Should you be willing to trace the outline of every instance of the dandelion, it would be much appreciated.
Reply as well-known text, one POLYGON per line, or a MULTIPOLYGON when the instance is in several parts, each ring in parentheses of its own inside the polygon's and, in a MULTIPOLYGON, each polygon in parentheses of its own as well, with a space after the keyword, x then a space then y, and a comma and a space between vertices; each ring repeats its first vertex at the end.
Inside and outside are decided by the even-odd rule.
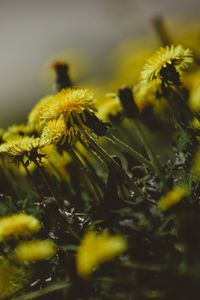
POLYGON ((88 231, 84 237, 78 250, 76 260, 77 271, 80 276, 85 277, 89 276, 98 266, 105 262, 110 260, 124 252, 127 248, 127 243, 125 239, 121 236, 114 236, 110 235, 106 230, 101 233, 97 233, 93 231, 88 231))
POLYGON ((25 284, 25 275, 24 271, 22 267, 16 266, 8 260, 0 255, 0 299, 5 299, 9 298, 22 288, 25 284))
POLYGON ((161 85, 178 84, 181 82, 179 77, 189 64, 193 62, 192 53, 189 49, 185 49, 180 45, 176 46, 172 45, 164 48, 161 48, 148 60, 141 73, 141 86, 147 86, 151 85, 159 88, 161 85))
POLYGON ((84 113, 87 112, 92 114, 96 112, 95 103, 93 96, 89 90, 83 89, 71 88, 67 88, 69 89, 64 89, 52 97, 51 101, 50 101, 43 106, 43 112, 41 118, 45 125, 48 120, 59 119, 62 115, 64 118, 68 128, 78 123, 80 126, 84 121, 85 117, 84 113))
POLYGON ((45 146, 45 143, 39 138, 31 137, 27 136, 23 137, 18 136, 13 139, 6 142, 0 145, 0 154, 3 154, 14 159, 18 162, 23 161, 23 160, 25 156, 28 160, 29 161, 33 161, 37 159, 35 158, 40 158, 38 151, 39 150, 45 146))
POLYGON ((0 242, 5 241, 11 238, 25 237, 30 235, 39 231, 41 227, 41 224, 38 219, 31 215, 29 215, 25 213, 17 213, 19 214, 9 215, 11 216, 2 217, 0 220, 0 242))
POLYGON ((158 208, 163 211, 165 211, 167 210, 178 203, 185 197, 188 195, 188 188, 184 185, 177 185, 165 195, 161 197, 158 203, 158 208))
POLYGON ((48 121, 46 125, 44 127, 41 136, 41 140, 45 142, 44 143, 48 145, 52 144, 56 145, 60 142, 66 137, 67 133, 67 128, 63 116, 59 116, 61 117, 59 119, 55 119, 48 121))
POLYGON ((33 262, 43 260, 47 260, 51 258, 56 252, 56 246, 54 242, 50 240, 33 240, 31 241, 26 241, 22 242, 16 246, 15 250, 16 258, 21 262, 33 262))

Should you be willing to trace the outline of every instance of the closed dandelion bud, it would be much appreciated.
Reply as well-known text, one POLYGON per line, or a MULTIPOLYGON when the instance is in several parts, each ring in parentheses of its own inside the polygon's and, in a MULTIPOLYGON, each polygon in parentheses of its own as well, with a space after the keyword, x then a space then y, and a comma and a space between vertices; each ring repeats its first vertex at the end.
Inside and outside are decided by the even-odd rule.
POLYGON ((52 65, 55 71, 56 75, 56 92, 61 90, 65 88, 68 88, 73 86, 72 82, 69 76, 69 67, 67 63, 59 61, 57 61, 52 65))
POLYGON ((25 263, 29 262, 33 262, 43 260, 47 260, 51 258, 56 252, 56 246, 53 241, 47 240, 34 240, 30 241, 25 241, 20 243, 15 249, 15 254, 17 259, 21 262, 25 262, 25 263))
POLYGON ((111 236, 108 232, 104 231, 101 233, 97 233, 94 231, 87 232, 82 241, 77 253, 76 260, 77 271, 80 276, 85 277, 89 276, 95 269, 103 263, 110 260, 123 253, 127 248, 127 243, 125 239, 121 236, 111 236))
POLYGON ((121 102, 125 115, 129 118, 134 118, 138 117, 139 111, 139 110, 135 102, 132 89, 128 88, 129 87, 124 87, 119 90, 119 98, 121 102))
POLYGON ((178 203, 183 199, 189 194, 188 188, 186 186, 182 185, 178 185, 173 188, 168 193, 161 197, 158 203, 158 208, 163 211, 165 211, 167 210, 178 203))
POLYGON ((41 225, 40 221, 33 216, 23 213, 17 213, 19 214, 9 215, 11 216, 2 217, 0 220, 0 241, 2 242, 12 238, 26 237, 31 235, 39 231, 41 227, 41 225))

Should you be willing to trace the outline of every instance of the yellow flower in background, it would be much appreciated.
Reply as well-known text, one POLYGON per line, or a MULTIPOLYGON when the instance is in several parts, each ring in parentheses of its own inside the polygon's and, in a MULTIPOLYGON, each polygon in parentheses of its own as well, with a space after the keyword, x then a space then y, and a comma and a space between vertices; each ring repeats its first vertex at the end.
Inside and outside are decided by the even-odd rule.
POLYGON ((14 238, 30 236, 30 235, 35 233, 39 231, 41 227, 41 225, 40 221, 33 216, 25 213, 20 213, 16 214, 0 218, 0 241, 6 241, 7 239, 14 238))
POLYGON ((127 248, 127 242, 123 237, 118 235, 114 236, 110 235, 106 230, 100 233, 94 231, 90 231, 85 234, 82 240, 77 253, 76 260, 77 272, 80 276, 85 277, 89 276, 97 267, 103 263, 112 259, 124 252, 127 248))
POLYGON ((192 168, 191 170, 192 174, 198 178, 200 175, 200 148, 195 154, 193 158, 192 164, 192 168))
POLYGON ((184 185, 178 185, 173 188, 168 193, 161 197, 158 203, 158 208, 163 211, 165 211, 167 210, 178 203, 185 197, 187 196, 189 192, 187 187, 184 185))
POLYGON ((56 252, 56 246, 54 242, 50 240, 33 240, 31 241, 26 241, 22 242, 16 246, 15 251, 16 258, 21 262, 33 262, 43 260, 47 260, 51 258, 56 252))
POLYGON ((22 137, 31 134, 30 126, 29 128, 27 125, 23 124, 14 124, 7 128, 8 129, 4 132, 3 136, 3 140, 6 141, 14 139, 15 137, 22 136, 22 137))
POLYGON ((25 275, 24 270, 20 267, 15 265, 5 258, 1 256, 0 257, 0 299, 8 299, 25 285, 25 275))
POLYGON ((196 87, 197 88, 192 89, 189 99, 189 105, 192 111, 198 113, 200 112, 200 85, 196 87))
POLYGON ((106 99, 102 102, 101 102, 97 105, 98 109, 98 111, 97 116, 101 119, 107 121, 111 120, 110 119, 110 117, 114 117, 119 114, 122 110, 121 104, 120 101, 116 95, 115 95, 112 97, 111 98, 108 94, 106 99))
POLYGON ((151 85, 156 87, 160 86, 162 82, 165 82, 165 77, 164 79, 162 74, 161 76, 161 71, 166 70, 166 68, 170 66, 174 67, 174 69, 180 76, 187 67, 188 65, 189 64, 193 62, 192 53, 189 49, 185 49, 180 45, 176 46, 172 45, 164 48, 160 48, 152 57, 147 60, 147 64, 144 67, 142 72, 141 73, 141 85, 151 85))

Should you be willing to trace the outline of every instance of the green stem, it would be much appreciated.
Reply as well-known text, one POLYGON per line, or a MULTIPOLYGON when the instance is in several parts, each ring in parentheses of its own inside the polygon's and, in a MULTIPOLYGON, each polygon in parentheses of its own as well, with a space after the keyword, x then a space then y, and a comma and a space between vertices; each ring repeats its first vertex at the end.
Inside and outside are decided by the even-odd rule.
POLYGON ((97 202, 99 202, 101 198, 101 195, 100 195, 98 190, 95 185, 92 181, 92 178, 91 178, 88 170, 86 166, 84 166, 82 162, 74 150, 72 148, 68 150, 72 156, 83 173, 85 179, 91 192, 95 197, 97 202))
POLYGON ((88 141, 91 145, 96 151, 103 160, 104 160, 108 163, 112 163, 112 164, 116 171, 122 178, 126 179, 126 180, 129 185, 137 195, 143 196, 142 192, 141 191, 132 180, 121 167, 103 148, 96 142, 94 138, 85 131, 82 131, 82 134, 86 137, 88 141))
POLYGON ((46 179, 46 174, 44 172, 42 168, 36 159, 34 162, 38 169, 40 173, 44 183, 45 183, 46 186, 48 190, 52 197, 56 199, 56 197, 53 190, 52 189, 49 183, 47 177, 46 179))
POLYGON ((61 283, 56 283, 48 286, 44 288, 34 291, 24 295, 13 298, 13 300, 30 300, 38 298, 42 298, 41 297, 46 295, 57 291, 66 289, 70 287, 71 287, 71 283, 67 282, 59 282, 61 283))
POLYGON ((139 137, 153 165, 155 170, 162 181, 164 183, 165 181, 164 176, 163 176, 160 164, 157 158, 155 153, 154 152, 150 143, 146 137, 142 129, 139 121, 137 120, 135 120, 134 123, 136 129, 139 137))
POLYGON ((112 142, 112 143, 133 156, 137 161, 143 164, 148 168, 152 170, 153 168, 153 166, 149 160, 148 160, 142 155, 131 147, 125 143, 119 140, 118 138, 111 134, 110 137, 108 135, 107 139, 112 142))
POLYGON ((43 196, 40 192, 40 191, 35 183, 33 178, 32 177, 32 176, 23 160, 21 162, 24 169, 27 175, 28 179, 31 184, 33 188, 33 189, 40 200, 41 203, 43 200, 43 196))

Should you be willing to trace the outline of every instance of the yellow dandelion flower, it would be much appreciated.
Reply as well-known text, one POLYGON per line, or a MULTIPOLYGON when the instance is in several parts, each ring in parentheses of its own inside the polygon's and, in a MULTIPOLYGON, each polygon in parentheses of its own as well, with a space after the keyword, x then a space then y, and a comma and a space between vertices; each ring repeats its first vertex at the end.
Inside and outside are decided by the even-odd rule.
POLYGON ((153 85, 158 87, 162 84, 166 84, 173 83, 173 80, 179 80, 175 75, 180 75, 186 69, 189 64, 193 62, 192 53, 189 49, 185 49, 180 45, 176 46, 172 45, 164 48, 160 48, 151 58, 149 58, 141 73, 141 85, 153 85))
POLYGON ((60 115, 59 119, 54 119, 47 122, 42 131, 41 138, 42 141, 47 144, 52 144, 56 145, 60 142, 66 137, 67 133, 67 129, 65 121, 62 115, 61 117, 60 115))
POLYGON ((195 153, 192 164, 192 168, 191 170, 193 175, 197 177, 198 179, 200 175, 200 149, 195 153))
POLYGON ((33 240, 31 241, 26 241, 22 242, 16 246, 15 251, 16 258, 21 262, 33 262, 41 260, 47 260, 51 258, 56 252, 56 246, 54 242, 50 240, 33 240))
POLYGON ((3 154, 16 159, 18 161, 22 160, 25 156, 26 157, 31 160, 35 159, 38 155, 38 150, 39 150, 45 146, 44 139, 43 142, 40 138, 28 137, 30 136, 21 137, 19 136, 15 138, 4 143, 0 145, 0 154, 3 154))
POLYGON ((10 140, 16 137, 17 136, 25 136, 31 134, 30 128, 27 125, 23 124, 14 124, 7 128, 8 129, 4 132, 3 136, 3 140, 6 141, 10 140))
POLYGON ((188 188, 184 185, 177 185, 165 195, 161 197, 158 203, 158 208, 163 211, 165 211, 167 210, 178 203, 185 197, 188 195, 188 188))
POLYGON ((83 123, 85 118, 84 113, 86 111, 90 113, 96 112, 95 104, 94 106, 95 101, 91 92, 87 89, 67 88, 69 89, 64 89, 55 95, 53 96, 52 100, 43 107, 43 113, 41 119, 45 125, 47 121, 60 118, 60 116, 63 116, 67 125, 68 129, 76 123, 83 123))
POLYGON ((121 236, 114 236, 110 235, 106 230, 101 233, 97 233, 93 231, 87 232, 82 241, 77 253, 76 260, 77 271, 80 276, 85 277, 89 276, 98 266, 105 262, 110 260, 124 252, 127 248, 127 243, 125 239, 121 236))
POLYGON ((2 217, 0 220, 0 241, 4 241, 13 237, 14 238, 29 236, 34 233, 38 232, 41 228, 41 224, 38 219, 31 215, 29 215, 25 213, 17 213, 19 214, 9 215, 11 216, 2 217))
POLYGON ((7 299, 9 298, 22 288, 25 284, 25 275, 24 271, 21 267, 17 266, 16 266, 10 262, 5 258, 1 256, 0 259, 0 299, 7 299))

